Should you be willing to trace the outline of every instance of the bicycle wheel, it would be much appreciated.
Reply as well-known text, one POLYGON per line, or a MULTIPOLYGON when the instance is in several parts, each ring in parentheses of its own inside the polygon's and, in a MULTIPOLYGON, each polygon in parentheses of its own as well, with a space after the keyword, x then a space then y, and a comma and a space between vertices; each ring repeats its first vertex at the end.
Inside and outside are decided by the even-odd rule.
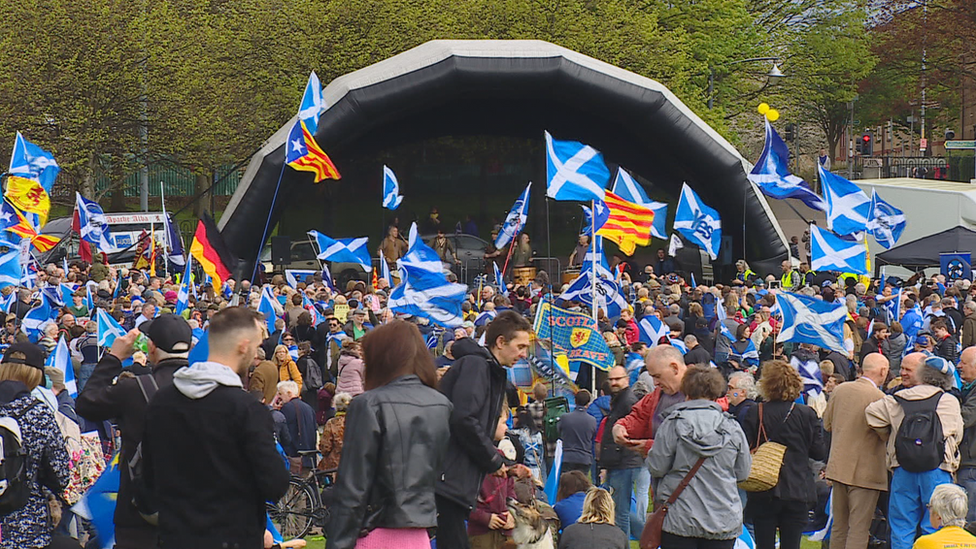
POLYGON ((292 477, 285 495, 275 504, 268 504, 268 510, 271 520, 285 540, 305 537, 312 526, 314 514, 316 510, 315 498, 311 487, 303 479, 296 477, 292 477))

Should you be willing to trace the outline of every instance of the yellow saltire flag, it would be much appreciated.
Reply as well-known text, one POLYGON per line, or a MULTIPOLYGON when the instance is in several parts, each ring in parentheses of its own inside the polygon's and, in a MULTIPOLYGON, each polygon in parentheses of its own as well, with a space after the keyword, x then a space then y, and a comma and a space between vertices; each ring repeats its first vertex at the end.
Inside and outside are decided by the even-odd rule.
POLYGON ((5 195, 9 202, 22 211, 39 215, 39 226, 43 226, 47 220, 51 205, 49 195, 38 181, 18 176, 8 176, 5 195))

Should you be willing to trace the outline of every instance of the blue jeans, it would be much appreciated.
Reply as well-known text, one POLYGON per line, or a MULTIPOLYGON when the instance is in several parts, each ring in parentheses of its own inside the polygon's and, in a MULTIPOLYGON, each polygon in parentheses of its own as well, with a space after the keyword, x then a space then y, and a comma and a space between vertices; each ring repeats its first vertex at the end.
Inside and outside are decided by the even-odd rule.
POLYGON ((636 498, 636 513, 642 524, 646 519, 648 504, 648 496, 650 488, 651 478, 649 470, 645 467, 641 467, 638 471, 635 480, 634 490, 636 498))
POLYGON ((891 549, 911 549, 916 536, 916 531, 920 524, 923 536, 936 532, 929 520, 927 505, 936 486, 953 482, 950 473, 940 469, 919 473, 911 473, 898 466, 892 473, 889 501, 889 523, 891 531, 891 549))
POLYGON ((83 390, 88 380, 91 376, 97 364, 82 364, 79 369, 77 380, 77 389, 79 393, 83 390))
POLYGON ((607 483, 612 490, 612 496, 615 506, 615 523, 625 534, 629 540, 630 534, 630 513, 634 482, 639 474, 640 468, 629 468, 627 469, 611 469, 607 471, 607 483))
POLYGON ((969 522, 976 521, 976 468, 960 468, 957 472, 957 483, 965 489, 968 497, 969 508, 966 520, 969 522))

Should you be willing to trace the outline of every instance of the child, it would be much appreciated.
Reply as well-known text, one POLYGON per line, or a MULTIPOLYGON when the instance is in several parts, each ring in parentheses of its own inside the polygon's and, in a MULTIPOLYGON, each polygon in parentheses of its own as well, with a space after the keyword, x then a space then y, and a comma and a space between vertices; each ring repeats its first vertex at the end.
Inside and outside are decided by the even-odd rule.
MULTIPOLYGON (((471 549, 500 549, 511 535, 511 530, 515 526, 514 519, 507 510, 507 502, 509 498, 515 498, 515 479, 505 476, 488 475, 483 482, 476 505, 470 516, 468 523, 468 532, 471 549)), ((504 406, 494 434, 494 441, 500 445, 499 452, 509 460, 515 459, 515 449, 509 440, 505 438, 508 408, 504 406)))

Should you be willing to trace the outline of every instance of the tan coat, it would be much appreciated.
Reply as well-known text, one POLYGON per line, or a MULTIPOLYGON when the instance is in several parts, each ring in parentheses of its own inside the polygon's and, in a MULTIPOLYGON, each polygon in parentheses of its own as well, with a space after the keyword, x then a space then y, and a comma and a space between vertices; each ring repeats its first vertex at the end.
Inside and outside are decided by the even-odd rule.
POLYGON ((823 415, 824 428, 831 433, 831 446, 826 471, 826 478, 846 485, 873 490, 886 491, 888 482, 885 466, 886 453, 885 444, 868 426, 865 410, 869 404, 884 398, 884 393, 877 388, 870 379, 861 378, 855 381, 843 383, 834 389, 823 415))
MULTIPOLYGON (((893 470, 899 466, 895 453, 896 434, 904 417, 904 412, 893 396, 887 395, 882 399, 871 404, 865 410, 868 425, 886 442, 887 464, 888 469, 893 470)), ((945 445, 945 456, 939 468, 953 474, 957 469, 960 461, 959 448, 963 433, 963 423, 958 398, 946 393, 939 400, 937 412, 942 422, 943 434, 946 438, 945 445)), ((907 400, 920 400, 930 397, 939 389, 928 384, 900 390, 895 394, 907 400)))
POLYGON ((277 390, 277 385, 279 376, 278 372, 278 368, 273 362, 265 360, 259 363, 255 368, 251 374, 248 385, 248 391, 256 389, 262 390, 266 404, 271 404, 275 397, 277 390))

